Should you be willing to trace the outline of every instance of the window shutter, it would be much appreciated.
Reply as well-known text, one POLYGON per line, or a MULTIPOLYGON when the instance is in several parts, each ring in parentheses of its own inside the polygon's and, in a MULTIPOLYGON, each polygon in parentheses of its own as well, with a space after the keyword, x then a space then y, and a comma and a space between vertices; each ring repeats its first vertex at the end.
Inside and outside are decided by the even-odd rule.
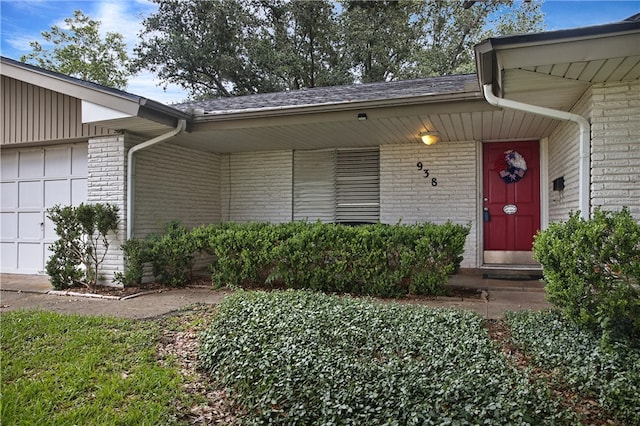
POLYGON ((314 151, 294 151, 294 197, 293 220, 307 220, 313 222, 319 220, 326 223, 335 222, 335 150, 318 150, 314 151))
POLYGON ((338 150, 336 156, 336 222, 358 222, 375 223, 379 221, 380 200, 379 195, 379 148, 372 149, 350 149, 338 150))

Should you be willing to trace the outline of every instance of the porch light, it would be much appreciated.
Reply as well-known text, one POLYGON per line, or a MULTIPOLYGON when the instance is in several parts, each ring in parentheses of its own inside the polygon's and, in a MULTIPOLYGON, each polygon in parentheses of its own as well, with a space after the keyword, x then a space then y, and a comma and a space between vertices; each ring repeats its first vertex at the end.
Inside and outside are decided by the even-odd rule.
POLYGON ((422 132, 421 134, 420 132, 420 137, 423 143, 427 145, 434 145, 438 143, 440 139, 439 133, 435 132, 422 132))

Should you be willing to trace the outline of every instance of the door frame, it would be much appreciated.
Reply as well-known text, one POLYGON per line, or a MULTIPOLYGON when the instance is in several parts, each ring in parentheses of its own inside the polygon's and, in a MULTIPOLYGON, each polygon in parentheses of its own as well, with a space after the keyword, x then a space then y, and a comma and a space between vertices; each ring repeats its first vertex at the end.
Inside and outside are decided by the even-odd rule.
MULTIPOLYGON (((536 139, 534 138, 528 138, 524 139, 513 139, 483 140, 476 144, 476 148, 477 168, 476 172, 478 177, 477 182, 476 215, 477 243, 477 256, 476 260, 479 268, 494 267, 497 264, 487 264, 484 260, 484 237, 483 214, 484 180, 483 165, 484 161, 483 154, 483 147, 485 143, 506 142, 515 142, 536 139)), ((548 138, 539 138, 540 183, 540 229, 543 230, 547 228, 549 223, 549 176, 548 171, 549 163, 548 150, 549 142, 548 138)), ((510 267, 514 265, 505 262, 504 267, 510 267)), ((536 266, 537 264, 526 265, 527 267, 536 266)))

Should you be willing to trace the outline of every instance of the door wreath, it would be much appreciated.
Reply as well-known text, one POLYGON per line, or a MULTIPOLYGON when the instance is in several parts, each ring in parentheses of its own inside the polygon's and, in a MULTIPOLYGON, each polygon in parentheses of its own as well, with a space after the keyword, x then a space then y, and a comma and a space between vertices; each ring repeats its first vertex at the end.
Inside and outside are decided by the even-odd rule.
POLYGON ((505 151, 502 159, 498 160, 498 168, 500 177, 507 183, 514 183, 519 181, 526 174, 527 168, 526 162, 523 156, 516 151, 512 150, 505 151))

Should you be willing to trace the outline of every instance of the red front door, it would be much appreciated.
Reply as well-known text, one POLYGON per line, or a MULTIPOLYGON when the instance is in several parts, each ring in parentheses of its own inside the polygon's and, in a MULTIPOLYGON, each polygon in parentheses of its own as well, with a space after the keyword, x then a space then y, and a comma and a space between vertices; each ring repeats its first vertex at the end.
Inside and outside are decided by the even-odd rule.
POLYGON ((533 263, 532 250, 533 237, 540 226, 540 174, 539 141, 520 141, 514 142, 484 143, 483 148, 484 191, 483 196, 484 238, 484 264, 524 264, 533 263))

